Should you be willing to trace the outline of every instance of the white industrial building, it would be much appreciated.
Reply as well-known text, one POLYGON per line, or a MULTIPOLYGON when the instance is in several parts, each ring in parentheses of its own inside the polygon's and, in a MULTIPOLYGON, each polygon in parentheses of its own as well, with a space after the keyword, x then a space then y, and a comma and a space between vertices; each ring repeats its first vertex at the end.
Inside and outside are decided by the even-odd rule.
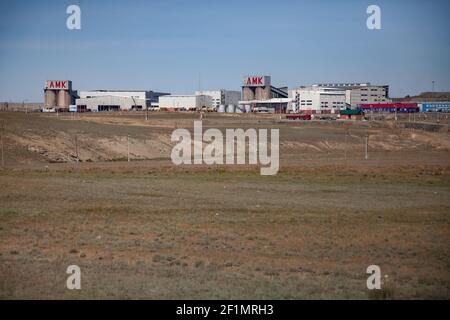
POLYGON ((291 105, 290 109, 295 112, 312 113, 339 113, 340 109, 345 109, 346 105, 346 95, 345 90, 324 87, 312 86, 302 87, 289 90, 289 97, 291 105))
POLYGON ((220 90, 212 90, 196 91, 195 95, 203 95, 210 96, 211 98, 211 105, 207 107, 209 107, 214 108, 212 109, 218 110, 220 105, 232 105, 237 106, 241 97, 241 92, 237 91, 231 91, 222 89, 220 90))
POLYGON ((207 108, 212 106, 212 97, 208 95, 168 95, 164 96, 159 96, 159 109, 164 110, 183 111, 181 110, 191 111, 198 110, 203 108, 207 108))
POLYGON ((346 94, 346 103, 353 109, 357 108, 361 104, 370 104, 391 103, 392 101, 389 97, 389 85, 373 85, 369 82, 364 83, 335 83, 315 84, 311 86, 315 87, 328 88, 333 88, 337 90, 345 90, 346 94))
POLYGON ((80 91, 80 98, 75 100, 78 107, 85 107, 91 111, 129 110, 144 110, 153 106, 157 106, 159 96, 168 95, 168 93, 164 93, 151 91, 142 91, 108 90, 95 90, 91 91, 80 91))

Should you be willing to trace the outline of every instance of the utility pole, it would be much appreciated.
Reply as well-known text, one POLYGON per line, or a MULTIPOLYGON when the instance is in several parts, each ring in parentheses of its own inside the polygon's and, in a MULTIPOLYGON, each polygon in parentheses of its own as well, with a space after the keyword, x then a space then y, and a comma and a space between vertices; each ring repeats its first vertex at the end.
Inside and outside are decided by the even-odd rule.
POLYGON ((77 162, 79 162, 78 148, 77 135, 76 133, 75 136, 75 150, 77 162))
POLYGON ((347 160, 347 154, 348 142, 348 138, 349 132, 350 131, 346 130, 345 137, 344 155, 345 160, 347 160))
POLYGON ((365 160, 368 160, 369 156, 368 152, 369 144, 369 134, 366 134, 365 141, 365 160))
POLYGON ((397 119, 398 121, 397 114, 397 108, 395 105, 394 109, 395 107, 395 123, 397 126, 397 119))
POLYGON ((127 161, 130 162, 130 152, 129 139, 129 135, 127 135, 127 161))
POLYGON ((4 127, 3 122, 2 120, 0 135, 1 152, 1 159, 2 167, 6 166, 5 165, 4 160, 4 145, 3 141, 4 131, 4 127))

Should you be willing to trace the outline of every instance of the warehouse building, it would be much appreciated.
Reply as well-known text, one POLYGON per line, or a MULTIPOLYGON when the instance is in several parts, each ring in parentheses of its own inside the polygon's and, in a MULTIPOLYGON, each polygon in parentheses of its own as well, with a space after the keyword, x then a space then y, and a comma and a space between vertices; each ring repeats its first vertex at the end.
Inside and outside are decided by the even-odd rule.
POLYGON ((158 98, 164 95, 168 95, 169 93, 156 92, 152 91, 114 90, 94 90, 92 91, 80 91, 80 99, 76 99, 76 103, 77 107, 86 108, 91 111, 97 112, 98 111, 112 111, 123 110, 127 111, 132 110, 144 110, 147 108, 157 107, 158 103, 158 98))
POLYGON ((172 111, 193 111, 198 110, 212 106, 212 97, 208 95, 165 95, 159 97, 159 107, 161 110, 172 111))
POLYGON ((372 85, 368 82, 364 83, 327 83, 317 84, 311 85, 315 87, 329 88, 333 88, 337 90, 344 90, 346 93, 346 101, 347 105, 353 109, 357 108, 361 104, 365 104, 390 103, 392 102, 389 96, 389 85, 372 85))
POLYGON ((289 97, 291 100, 290 109, 294 112, 298 112, 310 114, 331 114, 329 113, 337 114, 341 110, 346 108, 346 94, 344 90, 332 88, 315 86, 305 86, 289 90, 289 97))
POLYGON ((239 103, 239 109, 244 110, 250 110, 259 112, 280 113, 285 113, 291 100, 288 97, 288 91, 287 87, 275 87, 271 85, 271 76, 246 76, 243 81, 242 90, 242 99, 239 103))
POLYGON ((382 104, 391 103, 391 99, 389 99, 389 86, 385 85, 381 86, 376 86, 368 84, 369 85, 358 87, 353 88, 346 91, 346 100, 349 105, 353 108, 357 108, 361 104, 382 104))
POLYGON ((344 109, 346 110, 341 110, 339 113, 339 119, 342 120, 363 120, 364 118, 364 113, 362 110, 356 109, 344 109))
POLYGON ((237 91, 231 91, 223 89, 219 90, 196 91, 195 95, 203 95, 210 96, 211 98, 211 103, 210 107, 215 110, 219 109, 220 105, 232 105, 237 106, 241 97, 241 92, 237 91))

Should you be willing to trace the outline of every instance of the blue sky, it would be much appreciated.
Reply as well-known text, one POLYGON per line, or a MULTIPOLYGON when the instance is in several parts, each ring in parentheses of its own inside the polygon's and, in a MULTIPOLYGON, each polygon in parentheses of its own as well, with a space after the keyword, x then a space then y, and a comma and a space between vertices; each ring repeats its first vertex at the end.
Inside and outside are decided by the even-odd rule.
POLYGON ((58 0, 16 1, 0 1, 0 101, 43 101, 43 87, 45 79, 71 79, 75 89, 146 89, 177 93, 191 93, 199 88, 206 89, 240 89, 241 79, 248 74, 272 75, 272 85, 286 85, 290 87, 320 82, 368 82, 391 85, 391 96, 402 96, 431 90, 431 81, 435 81, 435 91, 450 91, 450 1, 400 0, 380 1, 344 0, 274 1, 254 0, 192 1, 86 0, 82 1, 58 0), (67 30, 66 25, 66 7, 77 3, 81 8, 81 30, 67 30), (366 25, 366 9, 371 3, 381 7, 381 30, 367 30, 366 25))

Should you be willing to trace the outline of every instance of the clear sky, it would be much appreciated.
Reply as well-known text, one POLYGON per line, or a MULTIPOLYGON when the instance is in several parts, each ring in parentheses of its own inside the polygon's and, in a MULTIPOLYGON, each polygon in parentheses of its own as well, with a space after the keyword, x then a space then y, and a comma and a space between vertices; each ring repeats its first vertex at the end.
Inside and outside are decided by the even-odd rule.
POLYGON ((198 89, 240 89, 242 77, 248 74, 272 75, 272 85, 291 87, 321 82, 368 82, 391 85, 391 96, 404 96, 432 90, 431 81, 435 81, 435 91, 450 91, 450 0, 398 0, 312 0, 306 1, 224 0, 192 1, 86 0, 45 0, 35 1, 0 1, 0 101, 43 101, 43 87, 46 79, 70 79, 77 90, 102 89, 145 89, 176 93, 191 93, 198 89), (66 26, 66 7, 74 3, 81 7, 81 30, 68 30, 66 26), (371 3, 381 7, 381 30, 367 30, 367 8, 371 3))

